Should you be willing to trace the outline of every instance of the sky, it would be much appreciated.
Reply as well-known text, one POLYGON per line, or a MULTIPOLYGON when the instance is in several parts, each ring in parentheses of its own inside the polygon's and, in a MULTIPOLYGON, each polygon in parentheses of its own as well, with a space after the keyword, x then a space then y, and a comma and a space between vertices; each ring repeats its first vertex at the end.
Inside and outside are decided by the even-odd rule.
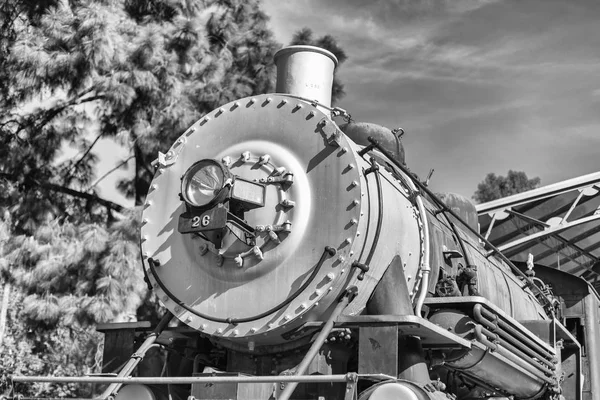
POLYGON ((407 165, 423 179, 431 168, 436 169, 429 185, 434 191, 458 193, 470 197, 489 171, 505 176, 509 169, 523 171, 530 177, 540 177, 543 185, 599 171, 600 127, 600 2, 579 0, 554 1, 550 0, 446 0, 380 0, 370 1, 348 0, 263 0, 264 11, 271 17, 270 25, 278 41, 287 45, 295 31, 305 27, 311 28, 317 36, 329 34, 335 37, 349 58, 338 70, 347 94, 338 105, 348 110, 356 121, 374 122, 391 128, 402 127, 407 133, 403 136, 407 165))
MULTIPOLYGON (((402 127, 406 132, 403 138, 408 166, 424 179, 432 167, 435 171, 429 187, 438 192, 454 192, 470 198, 488 172, 505 175, 509 169, 526 172, 529 177, 541 177, 542 186, 599 171, 600 125, 600 2, 596 0, 510 0, 372 0, 263 0, 263 9, 270 17, 270 26, 279 42, 288 45, 294 32, 304 27, 311 28, 317 36, 333 34, 349 58, 338 70, 347 94, 338 105, 348 110, 356 121, 374 122, 391 128, 402 127)), ((101 176, 128 155, 114 150, 114 143, 108 141, 97 146, 104 158, 97 175, 101 176)), ((113 174, 103 182, 101 195, 122 204, 130 205, 113 187, 118 176, 132 174, 130 170, 113 174)))

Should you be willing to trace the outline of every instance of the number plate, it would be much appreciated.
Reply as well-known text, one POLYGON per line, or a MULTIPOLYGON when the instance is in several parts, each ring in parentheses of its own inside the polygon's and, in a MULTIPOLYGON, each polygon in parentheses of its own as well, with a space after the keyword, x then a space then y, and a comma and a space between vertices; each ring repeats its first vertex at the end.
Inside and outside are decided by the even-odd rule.
POLYGON ((231 198, 243 201, 248 208, 264 207, 265 203, 265 186, 261 184, 236 177, 232 190, 231 198))
POLYGON ((180 215, 179 220, 178 231, 181 233, 188 233, 214 230, 223 228, 226 226, 227 218, 227 209, 224 207, 218 207, 201 212, 188 211, 180 215))

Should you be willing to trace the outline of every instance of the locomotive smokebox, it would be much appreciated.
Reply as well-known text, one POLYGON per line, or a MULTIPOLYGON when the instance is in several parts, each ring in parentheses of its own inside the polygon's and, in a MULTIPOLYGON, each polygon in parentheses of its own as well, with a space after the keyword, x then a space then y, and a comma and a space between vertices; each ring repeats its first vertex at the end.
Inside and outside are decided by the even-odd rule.
POLYGON ((278 51, 274 56, 277 69, 277 73, 276 92, 288 94, 305 98, 309 100, 315 100, 322 105, 329 107, 331 106, 331 97, 333 81, 333 73, 338 61, 334 54, 324 49, 312 46, 302 45, 286 47, 278 51))

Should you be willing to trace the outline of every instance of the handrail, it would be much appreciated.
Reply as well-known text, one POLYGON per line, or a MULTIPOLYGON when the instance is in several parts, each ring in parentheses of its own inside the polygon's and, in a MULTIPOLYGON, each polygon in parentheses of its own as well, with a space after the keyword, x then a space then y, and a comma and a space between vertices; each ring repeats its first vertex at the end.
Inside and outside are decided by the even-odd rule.
POLYGON ((362 374, 349 373, 345 374, 321 375, 301 375, 255 376, 218 376, 218 373, 213 376, 179 377, 106 377, 91 376, 77 377, 53 376, 12 376, 10 378, 13 383, 30 383, 34 382, 53 383, 99 383, 104 384, 109 383, 132 384, 186 384, 209 383, 221 384, 226 383, 285 383, 289 382, 310 383, 320 383, 343 382, 353 381, 357 379, 382 380, 395 380, 396 377, 384 374, 362 374))

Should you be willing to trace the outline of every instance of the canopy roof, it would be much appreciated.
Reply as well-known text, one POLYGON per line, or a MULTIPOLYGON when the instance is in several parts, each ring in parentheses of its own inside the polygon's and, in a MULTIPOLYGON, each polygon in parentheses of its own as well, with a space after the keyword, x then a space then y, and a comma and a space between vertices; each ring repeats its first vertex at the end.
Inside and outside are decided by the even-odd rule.
POLYGON ((586 175, 490 202, 477 205, 481 233, 509 258, 516 261, 527 261, 529 254, 533 255, 534 263, 556 268, 582 277, 592 284, 596 289, 600 289, 600 172, 586 175))

